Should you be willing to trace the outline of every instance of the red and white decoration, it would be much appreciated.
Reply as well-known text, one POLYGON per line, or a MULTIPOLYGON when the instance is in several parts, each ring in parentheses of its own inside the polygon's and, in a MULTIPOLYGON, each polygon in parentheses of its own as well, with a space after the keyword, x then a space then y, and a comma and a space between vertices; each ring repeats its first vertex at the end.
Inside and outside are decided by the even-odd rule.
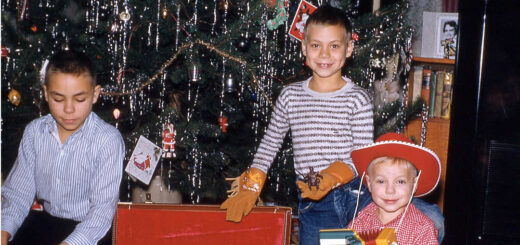
POLYGON ((176 140, 175 142, 176 131, 174 128, 173 124, 169 123, 169 125, 168 123, 163 131, 163 142, 162 140, 163 146, 163 152, 162 157, 165 158, 171 158, 176 157, 175 150, 175 146, 176 140))

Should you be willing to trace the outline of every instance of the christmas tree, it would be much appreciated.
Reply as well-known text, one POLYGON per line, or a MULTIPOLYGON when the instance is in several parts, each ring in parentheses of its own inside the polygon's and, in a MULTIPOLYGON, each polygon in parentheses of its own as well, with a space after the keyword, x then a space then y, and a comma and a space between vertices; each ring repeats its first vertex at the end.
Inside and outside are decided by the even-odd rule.
MULTIPOLYGON (((126 142, 128 157, 141 134, 161 147, 167 130, 175 136, 166 143, 174 144, 174 151, 160 160, 155 174, 161 175, 168 188, 180 190, 186 203, 221 203, 226 197, 226 190, 229 186, 224 178, 238 176, 249 165, 269 120, 270 111, 282 86, 311 76, 310 70, 305 67, 300 42, 287 34, 300 1, 276 0, 239 1, 225 0, 153 0, 110 0, 72 1, 56 0, 20 1, 2 0, 2 127, 2 175, 6 176, 14 161, 24 126, 33 119, 48 113, 42 93, 40 73, 47 59, 59 49, 72 49, 85 52, 97 63, 98 81, 103 87, 102 96, 93 109, 97 114, 120 130, 126 142)), ((329 4, 344 9, 354 24, 355 49, 353 58, 348 60, 344 74, 373 93, 376 104, 376 136, 388 131, 400 131, 411 112, 405 112, 406 104, 404 79, 407 75, 411 58, 410 50, 412 29, 406 23, 407 0, 397 1, 385 5, 374 13, 356 1, 311 1, 314 5, 329 4)), ((296 197, 295 176, 292 165, 290 133, 269 172, 263 195, 264 201, 272 201, 282 205, 294 205, 296 197)), ((125 175, 121 190, 121 201, 131 200, 131 187, 142 185, 125 175)))

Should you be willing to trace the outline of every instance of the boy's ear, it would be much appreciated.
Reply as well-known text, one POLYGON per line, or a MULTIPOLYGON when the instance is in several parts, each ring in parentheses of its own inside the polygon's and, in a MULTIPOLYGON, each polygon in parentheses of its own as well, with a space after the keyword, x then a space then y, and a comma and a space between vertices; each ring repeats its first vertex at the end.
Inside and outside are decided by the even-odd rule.
POLYGON ((302 48, 302 52, 305 57, 306 55, 306 43, 304 38, 301 42, 302 48))
POLYGON ((46 101, 48 102, 48 98, 47 87, 46 85, 42 85, 44 92, 44 96, 46 101))
POLYGON ((353 41, 351 38, 348 42, 346 56, 346 58, 348 58, 352 55, 353 51, 354 43, 353 45, 353 41))
POLYGON ((94 91, 93 104, 97 102, 97 100, 99 97, 101 91, 101 87, 100 85, 96 85, 94 88, 94 91))
POLYGON ((372 192, 371 188, 371 184, 369 175, 367 174, 366 173, 365 177, 367 185, 367 189, 368 188, 370 192, 372 192))

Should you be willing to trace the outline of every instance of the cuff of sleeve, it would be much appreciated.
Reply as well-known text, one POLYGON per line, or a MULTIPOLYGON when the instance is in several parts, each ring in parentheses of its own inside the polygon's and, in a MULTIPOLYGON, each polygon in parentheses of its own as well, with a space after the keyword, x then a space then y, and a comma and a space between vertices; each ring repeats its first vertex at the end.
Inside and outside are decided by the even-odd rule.
POLYGON ((67 243, 70 245, 83 245, 94 244, 94 243, 89 241, 88 237, 85 236, 85 235, 78 232, 73 232, 63 241, 67 243))
POLYGON ((10 235, 9 241, 13 241, 11 240, 13 239, 15 234, 19 227, 18 227, 11 222, 4 219, 2 219, 2 221, 1 230, 4 231, 8 232, 11 236, 10 235))

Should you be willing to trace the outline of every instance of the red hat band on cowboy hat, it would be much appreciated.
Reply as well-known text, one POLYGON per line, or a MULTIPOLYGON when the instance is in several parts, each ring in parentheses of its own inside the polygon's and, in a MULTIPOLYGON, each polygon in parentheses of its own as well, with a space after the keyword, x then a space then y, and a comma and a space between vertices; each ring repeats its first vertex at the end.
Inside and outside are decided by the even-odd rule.
POLYGON ((409 138, 397 133, 386 133, 378 138, 373 144, 368 145, 358 148, 351 152, 351 156, 358 173, 366 172, 369 165, 373 160, 382 157, 397 157, 409 161, 419 170, 421 170, 421 175, 418 182, 415 196, 422 196, 431 192, 438 184, 440 177, 440 171, 441 167, 439 158, 434 152, 427 148, 416 145, 409 138))

